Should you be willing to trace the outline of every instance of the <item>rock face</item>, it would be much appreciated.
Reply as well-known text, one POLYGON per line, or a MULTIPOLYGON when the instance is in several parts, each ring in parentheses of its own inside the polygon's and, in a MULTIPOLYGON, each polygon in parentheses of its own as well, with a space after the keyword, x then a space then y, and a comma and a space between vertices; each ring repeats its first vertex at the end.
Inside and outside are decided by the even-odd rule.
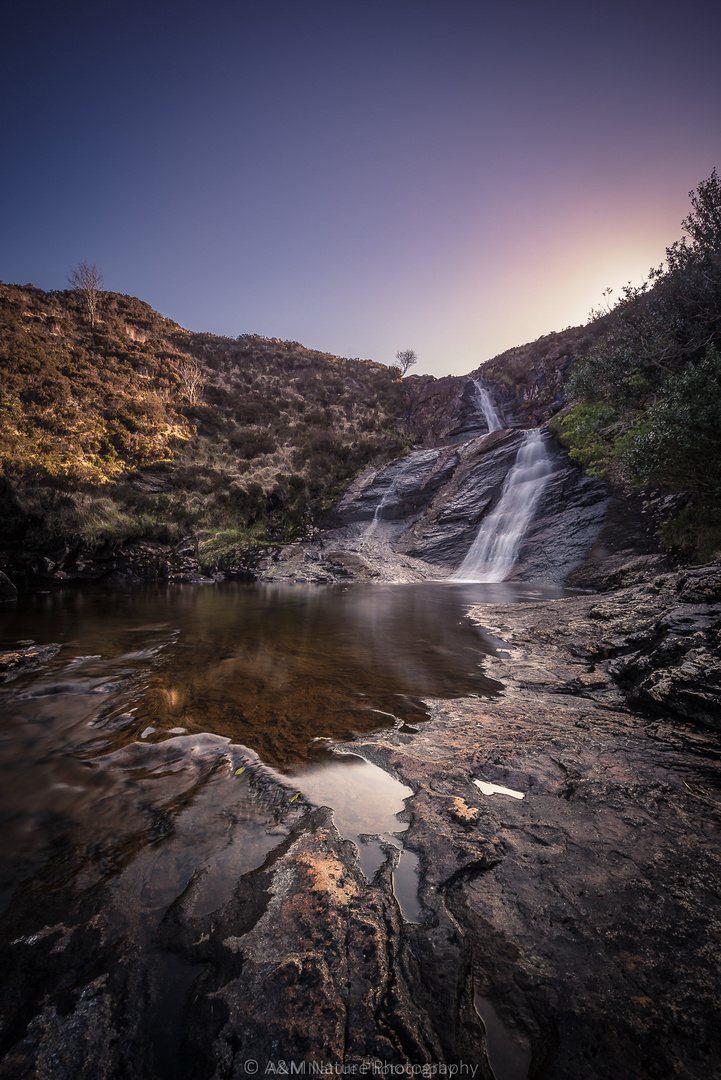
POLYGON ((450 432, 456 427, 461 401, 469 380, 451 376, 439 379, 411 375, 404 381, 409 398, 408 416, 411 429, 416 435, 420 443, 426 446, 437 446, 449 440, 450 432))
MULTIPOLYGON (((480 406, 474 379, 469 377, 448 377, 436 380, 428 377, 411 376, 406 381, 409 403, 408 423, 424 446, 438 446, 458 443, 488 433, 488 426, 480 406)), ((529 424, 529 417, 515 408, 502 385, 488 383, 487 387, 492 402, 499 414, 504 427, 523 426, 529 424)))
POLYGON ((10 601, 16 600, 18 596, 17 590, 8 577, 0 570, 0 603, 10 601))
POLYGON ((670 603, 659 615, 639 611, 635 593, 616 595, 612 600, 596 605, 591 612, 592 616, 626 634, 627 647, 609 666, 610 673, 626 693, 630 703, 658 712, 670 713, 679 719, 721 730, 721 569, 716 565, 656 577, 645 587, 652 593, 666 595, 670 603))
MULTIPOLYGON (((489 514, 500 500, 505 480, 525 439, 522 431, 497 431, 454 445, 416 452, 376 472, 369 470, 350 487, 327 521, 331 529, 329 543, 362 544, 366 550, 384 541, 393 554, 421 561, 421 565, 437 569, 429 575, 445 577, 459 566, 489 514)), ((583 560, 599 534, 608 502, 605 486, 589 478, 570 463, 564 451, 549 438, 545 439, 553 471, 521 549, 513 578, 555 584, 562 582, 572 568, 583 560)))
MULTIPOLYGON (((24 574, 34 585, 105 580, 115 584, 157 580, 181 583, 199 583, 212 580, 203 574, 199 563, 195 544, 189 536, 176 543, 165 543, 149 540, 139 540, 116 545, 110 543, 91 552, 65 545, 41 555, 35 555, 24 561, 24 574)), ((3 597, 2 574, 0 578, 0 601, 3 597)), ((15 588, 5 579, 11 591, 15 588)), ((9 594, 4 599, 15 598, 9 594)))
POLYGON ((583 560, 598 537, 605 520, 609 499, 606 486, 590 477, 571 463, 566 452, 552 440, 547 441, 547 450, 553 461, 553 472, 545 488, 537 511, 519 551, 518 570, 512 575, 512 579, 550 583, 560 583, 566 580, 570 571, 583 560))
POLYGON ((513 432, 495 432, 466 443, 457 449, 455 456, 457 467, 435 499, 429 503, 424 514, 401 534, 396 543, 397 549, 449 570, 456 568, 473 542, 483 517, 498 500, 507 474, 512 466, 523 437, 513 432))

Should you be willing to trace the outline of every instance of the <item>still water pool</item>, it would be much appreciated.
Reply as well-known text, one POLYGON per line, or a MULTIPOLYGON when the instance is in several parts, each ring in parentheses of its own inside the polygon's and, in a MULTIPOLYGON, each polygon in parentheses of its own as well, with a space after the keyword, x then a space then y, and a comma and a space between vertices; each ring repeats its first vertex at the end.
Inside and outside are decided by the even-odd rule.
MULTIPOLYGON (((472 602, 536 599, 534 589, 504 586, 380 585, 317 588, 225 584, 212 587, 160 586, 129 591, 73 588, 37 595, 0 616, 0 650, 17 649, 18 643, 59 644, 57 655, 39 669, 21 674, 0 688, 0 846, 3 862, 1 908, 64 888, 107 887, 123 930, 143 936, 195 875, 195 904, 210 912, 228 899, 239 876, 260 865, 309 805, 330 805, 340 832, 358 845, 362 869, 371 878, 390 843, 402 851, 404 823, 397 818, 411 790, 351 750, 353 735, 391 726, 412 732, 428 717, 424 699, 498 693, 499 686, 482 674, 482 658, 493 646, 466 613, 472 602)), ((413 852, 404 852, 396 873, 396 887, 406 918, 418 918, 413 852)))

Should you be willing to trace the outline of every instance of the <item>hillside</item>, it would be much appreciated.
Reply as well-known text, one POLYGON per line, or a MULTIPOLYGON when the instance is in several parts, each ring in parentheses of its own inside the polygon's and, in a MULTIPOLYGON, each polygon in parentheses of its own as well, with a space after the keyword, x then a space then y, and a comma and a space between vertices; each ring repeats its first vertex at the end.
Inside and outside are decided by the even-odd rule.
POLYGON ((139 538, 173 544, 190 535, 205 566, 219 565, 240 548, 260 542, 289 540, 308 531, 360 468, 402 454, 413 441, 405 423, 406 397, 397 370, 369 361, 338 358, 288 342, 248 335, 233 339, 186 331, 135 298, 103 292, 95 326, 91 328, 78 291, 47 293, 29 286, 0 285, 0 465, 3 477, 3 544, 18 553, 75 546, 88 550, 139 538))
POLYGON ((659 523, 663 545, 685 561, 708 562, 721 554, 721 179, 715 170, 689 194, 691 210, 681 224, 683 235, 666 249, 665 259, 640 286, 627 285, 612 306, 608 289, 604 311, 592 311, 586 325, 546 335, 527 345, 515 347, 481 365, 473 374, 491 386, 508 422, 524 424, 551 421, 551 429, 569 451, 573 460, 623 494, 640 489, 659 523))
POLYGON ((339 358, 294 343, 245 334, 233 339, 185 330, 135 297, 99 292, 97 313, 80 289, 48 293, 30 286, 0 285, 0 564, 21 578, 64 579, 128 572, 130 577, 180 576, 189 572, 248 567, 254 549, 311 537, 351 481, 370 465, 377 468, 419 446, 430 448, 459 443, 479 434, 475 377, 484 380, 508 428, 548 422, 575 462, 623 496, 640 487, 663 533, 663 545, 687 561, 710 561, 721 551, 721 182, 716 171, 691 194, 692 211, 682 224, 686 236, 666 249, 666 260, 640 288, 627 287, 613 309, 592 314, 587 324, 550 334, 489 359, 467 377, 407 376, 370 360, 339 358))
POLYGON ((498 398, 503 402, 505 414, 511 416, 521 425, 544 422, 562 408, 566 401, 565 384, 575 362, 608 333, 612 319, 607 316, 592 320, 583 326, 571 327, 542 336, 532 342, 511 348, 483 363, 471 375, 495 386, 498 398))
POLYGON ((691 210, 682 222, 683 236, 666 248, 666 258, 639 287, 626 286, 609 315, 590 320, 589 331, 599 325, 603 331, 577 361, 565 382, 566 408, 552 421, 552 430, 565 442, 573 458, 593 475, 613 482, 658 489, 672 511, 663 533, 663 543, 686 559, 708 562, 721 554, 721 178, 715 170, 690 193, 691 210))

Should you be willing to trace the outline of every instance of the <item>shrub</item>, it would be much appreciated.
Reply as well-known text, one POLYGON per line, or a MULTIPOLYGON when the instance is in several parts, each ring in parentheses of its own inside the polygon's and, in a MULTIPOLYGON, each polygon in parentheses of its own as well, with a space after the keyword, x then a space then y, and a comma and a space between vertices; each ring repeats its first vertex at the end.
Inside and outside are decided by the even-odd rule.
POLYGON ((669 377, 658 400, 650 406, 637 432, 622 457, 627 475, 638 484, 659 484, 673 491, 688 491, 696 501, 701 498, 721 506, 721 353, 711 347, 702 361, 690 365, 679 374, 669 377))
POLYGON ((232 432, 228 439, 229 444, 239 456, 248 459, 252 459, 264 454, 273 453, 276 449, 276 444, 272 435, 267 431, 257 428, 243 428, 232 432))

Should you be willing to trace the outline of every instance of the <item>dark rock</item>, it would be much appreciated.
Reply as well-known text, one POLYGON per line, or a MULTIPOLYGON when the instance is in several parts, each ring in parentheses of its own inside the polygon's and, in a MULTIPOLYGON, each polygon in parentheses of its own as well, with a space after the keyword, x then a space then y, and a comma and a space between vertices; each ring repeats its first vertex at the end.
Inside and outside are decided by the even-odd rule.
MULTIPOLYGON (((489 427, 481 406, 481 402, 475 380, 470 379, 466 383, 458 404, 455 425, 448 431, 447 441, 453 444, 465 441, 489 433, 489 427)), ((516 425, 509 423, 505 423, 503 412, 497 399, 497 391, 492 388, 484 386, 493 406, 499 414, 499 419, 503 428, 508 428, 516 425)))
POLYGON ((211 964, 211 972, 196 989, 184 1025, 187 1039, 204 1063, 207 1076, 235 1075, 249 1058, 262 1063, 261 1072, 269 1061, 315 1061, 323 1065, 380 1058, 397 1063, 409 1059, 418 1064, 442 1059, 446 1033, 435 1032, 404 975, 402 922, 386 873, 370 886, 356 865, 354 846, 341 839, 333 826, 330 811, 323 809, 308 814, 262 868, 239 882, 234 901, 208 919, 189 919, 187 912, 192 909, 192 888, 165 921, 161 936, 166 947, 187 950, 187 959, 211 964), (210 1027, 207 1018, 214 1013, 221 1020, 210 1027))
POLYGON ((690 568, 678 578, 677 587, 680 599, 686 603, 694 603, 713 604, 721 602, 721 568, 717 563, 709 566, 690 568))
POLYGON ((649 581, 655 576, 673 568, 672 559, 660 552, 655 520, 645 511, 645 500, 640 492, 612 493, 607 506, 603 522, 596 541, 590 547, 583 561, 567 575, 566 584, 572 587, 604 591, 649 581))
MULTIPOLYGON (((631 703, 658 711, 666 711, 682 719, 721 730, 721 607, 695 603, 672 608, 643 632, 634 634, 633 643, 640 648, 628 655, 622 655, 610 665, 609 671, 625 690, 631 703)), ((707 576, 709 584, 704 588, 701 575, 696 575, 693 595, 713 594, 718 578, 718 568, 712 568, 707 576)))
MULTIPOLYGON (((507 656, 489 660, 490 672, 505 681, 505 695, 491 701, 438 703, 421 742, 390 733, 365 741, 363 750, 416 789, 407 843, 423 853, 422 901, 427 910, 449 909, 473 958, 475 995, 493 1003, 510 1045, 525 1047, 535 1077, 597 1080, 619 1074, 634 1080, 680 1075, 702 1080, 721 1051, 714 1015, 721 952, 717 897, 721 876, 718 805, 721 782, 715 738, 698 733, 689 741, 661 715, 652 721, 631 713, 603 667, 573 653, 597 648, 599 625, 613 630, 642 623, 652 629, 663 617, 680 632, 687 613, 674 613, 675 581, 653 594, 638 586, 606 601, 606 620, 590 616, 598 599, 586 596, 508 607, 483 605, 473 612, 484 627, 510 644, 507 656), (481 794, 471 782, 475 776, 526 794, 524 800, 481 794), (472 826, 453 810, 466 805, 479 816, 472 826)), ((427 928, 430 953, 438 932, 427 928)))
POLYGON ((46 663, 55 656, 62 646, 54 643, 43 646, 27 646, 14 650, 7 650, 0 653, 0 682, 7 682, 22 673, 36 668, 46 663))
POLYGON ((337 551, 329 551, 325 557, 327 562, 333 566, 338 568, 342 571, 357 577, 363 575, 368 575, 372 576, 375 573, 369 563, 361 557, 351 552, 337 551))
POLYGON ((4 572, 0 571, 0 603, 16 600, 18 596, 18 593, 16 588, 4 572))
POLYGON ((468 379, 450 376, 438 379, 428 376, 411 375, 404 380, 409 399, 408 415, 410 428, 417 436, 420 443, 426 446, 437 446, 449 441, 449 434, 456 426, 461 400, 468 383, 468 379))
MULTIPOLYGON (((369 470, 350 487, 327 521, 335 538, 354 536, 352 526, 366 522, 369 528, 362 538, 364 546, 371 547, 379 538, 373 530, 384 529, 383 536, 395 554, 418 560, 447 574, 459 566, 474 541, 486 515, 498 504, 507 477, 525 437, 519 431, 497 431, 442 449, 418 451, 375 473, 369 470)), ((561 583, 573 565, 582 561, 601 530, 608 499, 605 485, 586 477, 551 439, 546 442, 554 464, 554 471, 519 555, 519 562, 513 578, 548 583, 561 583)))
POLYGON ((454 468, 446 472, 426 506, 423 515, 400 535, 395 545, 396 550, 449 569, 456 567, 462 560, 477 534, 483 516, 498 501, 506 474, 513 464, 522 436, 511 432, 494 432, 458 446, 449 462, 453 462, 454 468))
MULTIPOLYGON (((669 574, 606 594, 474 609, 473 617, 507 647, 484 661, 505 687, 499 695, 427 703, 430 717, 414 737, 402 728, 367 735, 352 746, 412 788, 402 843, 419 861, 418 923, 405 922, 394 891, 395 854, 387 844, 385 862, 371 882, 359 871, 354 845, 340 838, 329 810, 290 802, 292 788, 250 753, 231 748, 230 776, 240 761, 256 774, 269 829, 288 810, 288 826, 261 866, 240 875, 226 902, 207 914, 199 872, 163 913, 146 949, 139 946, 135 925, 112 918, 112 890, 64 881, 35 881, 5 915, 0 950, 1 1076, 7 1080, 67 1076, 194 1080, 247 1075, 245 1061, 256 1060, 260 1076, 281 1061, 351 1068, 375 1060, 399 1067, 466 1063, 480 1080, 492 1080, 481 1016, 491 1002, 503 1045, 531 1062, 530 1076, 559 1080, 713 1076, 721 1053, 717 1014, 721 945, 718 896, 721 885, 721 778, 716 734, 686 716, 680 690, 632 712, 628 698, 652 675, 692 666, 694 683, 721 714, 721 687, 710 677, 718 670, 719 604, 684 600, 713 592, 717 565, 669 574), (524 799, 482 794, 474 779, 522 792, 524 799)), ((114 766, 130 776, 138 772, 137 743, 114 753, 114 766)), ((206 767, 230 750, 224 739, 203 735, 206 767)), ((168 740, 153 748, 155 767, 177 760, 168 740)), ((312 550, 296 544, 292 564, 315 566, 312 550)))
POLYGON ((378 472, 367 471, 357 484, 351 486, 329 516, 326 523, 329 528, 338 529, 357 522, 372 522, 378 508, 380 521, 409 520, 426 508, 441 486, 450 480, 459 460, 455 450, 445 449, 420 450, 397 460, 378 472))
POLYGON ((604 523, 608 502, 608 490, 604 484, 587 476, 581 469, 571 463, 566 452, 550 439, 546 448, 552 458, 554 470, 545 489, 533 520, 519 550, 517 571, 511 575, 513 579, 552 584, 559 584, 565 580, 572 568, 581 563, 596 540, 604 523))
POLYGON ((667 556, 659 554, 631 555, 626 551, 614 556, 608 555, 598 562, 595 568, 591 571, 586 567, 570 574, 567 579, 567 584, 593 583, 595 587, 603 592, 649 582, 671 568, 671 561, 667 556))

